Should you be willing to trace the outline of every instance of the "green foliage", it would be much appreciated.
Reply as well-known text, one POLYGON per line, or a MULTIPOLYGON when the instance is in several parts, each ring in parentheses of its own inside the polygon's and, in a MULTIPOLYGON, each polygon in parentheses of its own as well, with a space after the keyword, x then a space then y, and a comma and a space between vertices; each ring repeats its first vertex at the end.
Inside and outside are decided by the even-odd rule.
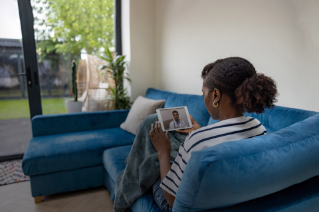
POLYGON ((74 97, 74 101, 76 102, 78 98, 77 82, 76 80, 77 78, 77 74, 76 65, 75 61, 72 61, 72 90, 74 97))
POLYGON ((37 45, 37 52, 40 57, 40 60, 45 58, 45 56, 51 52, 61 53, 67 56, 80 54, 82 49, 85 49, 88 54, 98 55, 106 49, 106 48, 114 46, 113 35, 113 0, 31 0, 35 17, 34 23, 35 31, 35 35, 38 42, 37 45))
MULTIPOLYGON (((16 99, 12 100, 1 100, 0 103, 0 120, 14 119, 23 118, 30 118, 30 113, 28 100, 26 99, 16 99)), ((65 100, 67 99, 61 98, 42 98, 41 101, 43 115, 50 114, 56 114, 67 113, 67 111, 65 105, 65 100)))
POLYGON ((107 99, 107 100, 111 100, 116 103, 115 104, 113 109, 130 109, 132 104, 132 102, 130 102, 130 98, 131 97, 127 96, 127 90, 125 89, 119 89, 119 85, 118 88, 116 89, 115 89, 111 87, 112 95, 110 95, 107 99))
POLYGON ((114 79, 115 83, 115 87, 113 89, 111 86, 112 95, 106 100, 113 100, 115 104, 114 105, 114 109, 128 109, 130 108, 132 104, 130 101, 130 99, 127 95, 127 89, 123 87, 123 80, 125 79, 131 82, 129 75, 125 70, 127 63, 125 60, 125 56, 119 55, 117 55, 117 54, 113 57, 109 49, 107 47, 106 51, 106 55, 99 57, 102 59, 106 61, 108 65, 104 65, 101 69, 104 80, 105 81, 110 78, 114 79))

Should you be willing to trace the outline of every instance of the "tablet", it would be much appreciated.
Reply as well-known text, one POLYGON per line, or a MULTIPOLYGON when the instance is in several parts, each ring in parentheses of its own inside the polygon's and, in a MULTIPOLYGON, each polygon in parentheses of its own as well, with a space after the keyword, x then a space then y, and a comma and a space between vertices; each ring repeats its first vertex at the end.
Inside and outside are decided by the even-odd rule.
POLYGON ((188 110, 186 106, 181 106, 183 107, 164 108, 156 110, 158 117, 158 118, 161 124, 163 132, 164 131, 173 131, 177 130, 184 129, 192 128, 192 123, 190 119, 188 110))

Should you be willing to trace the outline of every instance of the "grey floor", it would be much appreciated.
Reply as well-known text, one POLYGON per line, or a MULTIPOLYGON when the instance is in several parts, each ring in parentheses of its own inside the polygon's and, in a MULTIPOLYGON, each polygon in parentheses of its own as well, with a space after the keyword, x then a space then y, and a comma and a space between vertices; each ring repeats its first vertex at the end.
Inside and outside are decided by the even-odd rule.
POLYGON ((28 143, 32 137, 31 126, 31 122, 29 118, 25 118, 27 119, 16 119, 4 120, 0 120, 0 157, 3 156, 19 154, 23 154, 28 144, 28 143))

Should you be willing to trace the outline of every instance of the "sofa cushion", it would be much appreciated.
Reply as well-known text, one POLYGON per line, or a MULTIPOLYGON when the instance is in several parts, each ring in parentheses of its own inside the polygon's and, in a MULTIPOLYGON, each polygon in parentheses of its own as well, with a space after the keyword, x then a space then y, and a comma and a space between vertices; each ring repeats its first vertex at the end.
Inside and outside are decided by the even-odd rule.
POLYGON ((171 94, 167 99, 165 104, 164 107, 167 108, 172 107, 187 106, 189 113, 202 127, 207 125, 210 116, 206 108, 204 101, 204 97, 202 96, 197 95, 181 94, 171 94))
POLYGON ((129 146, 124 146, 107 149, 104 151, 103 156, 103 164, 105 169, 113 181, 115 182, 116 179, 120 172, 124 170, 126 165, 125 162, 126 159, 131 149, 132 145, 127 145, 129 146))
MULTIPOLYGON (((107 173, 112 180, 113 185, 108 187, 113 188, 117 177, 126 167, 125 161, 130 151, 132 146, 128 145, 129 146, 125 146, 117 147, 105 150, 103 154, 103 161, 104 169, 105 167, 107 173)), ((147 193, 140 198, 135 201, 130 208, 133 212, 148 211, 156 212, 160 212, 160 211, 155 202, 153 199, 150 189, 147 193)), ((114 199, 114 190, 110 191, 109 191, 111 195, 111 198, 114 199)))
POLYGON ((29 144, 25 153, 22 165, 24 173, 27 175, 33 175, 68 170, 76 169, 85 167, 101 165, 102 163, 102 155, 105 149, 106 149, 118 146, 128 145, 133 143, 135 136, 119 128, 107 128, 109 129, 86 131, 53 135, 36 137, 30 140, 29 144))
POLYGON ((135 135, 136 135, 137 132, 143 120, 149 115, 156 113, 156 109, 162 108, 165 102, 165 100, 157 100, 145 98, 141 96, 139 96, 134 102, 126 119, 120 126, 120 128, 135 135))
POLYGON ((279 191, 295 184, 300 183, 315 176, 319 175, 319 114, 273 133, 248 139, 227 142, 192 153, 191 158, 186 167, 181 183, 179 187, 174 205, 174 210, 179 211, 202 210, 228 206, 264 196, 279 191))

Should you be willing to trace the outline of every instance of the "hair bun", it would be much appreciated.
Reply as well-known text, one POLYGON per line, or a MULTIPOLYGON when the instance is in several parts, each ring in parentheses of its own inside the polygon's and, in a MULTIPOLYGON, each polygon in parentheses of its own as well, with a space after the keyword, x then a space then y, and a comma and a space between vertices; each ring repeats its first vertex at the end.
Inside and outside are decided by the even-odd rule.
POLYGON ((244 110, 250 113, 254 112, 259 113, 263 113, 265 107, 268 108, 273 107, 275 102, 276 102, 277 90, 275 82, 272 78, 268 77, 263 74, 254 74, 252 77, 248 78, 237 88, 235 92, 236 100, 236 104, 242 106, 244 110))

